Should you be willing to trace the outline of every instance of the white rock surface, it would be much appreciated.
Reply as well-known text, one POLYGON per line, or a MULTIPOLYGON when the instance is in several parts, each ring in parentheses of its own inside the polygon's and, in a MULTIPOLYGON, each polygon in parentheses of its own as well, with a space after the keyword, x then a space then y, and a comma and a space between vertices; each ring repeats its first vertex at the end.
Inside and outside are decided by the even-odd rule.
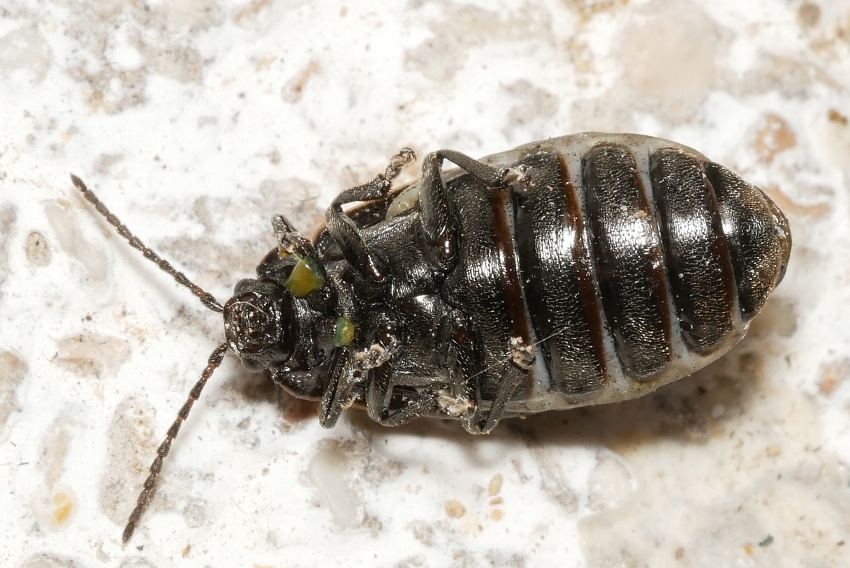
POLYGON ((834 1, 656 1, 450 2, 283 1, 43 2, 3 0, 0 17, 0 487, 0 565, 18 567, 318 566, 597 567, 850 566, 850 197, 850 3, 834 1), (639 401, 505 422, 491 437, 472 438, 456 424, 423 421, 391 431, 350 410, 331 432, 320 429, 312 405, 292 400, 229 358, 210 382, 166 461, 162 483, 130 544, 121 546, 121 531, 157 446, 222 334, 220 319, 126 245, 82 199, 67 174, 79 174, 138 236, 221 300, 273 245, 270 213, 283 211, 305 230, 318 224, 333 195, 378 173, 395 150, 409 144, 422 154, 443 146, 482 156, 530 141, 585 130, 632 131, 674 139, 698 149, 764 188, 787 213, 795 235, 789 274, 739 348, 714 366, 639 401))

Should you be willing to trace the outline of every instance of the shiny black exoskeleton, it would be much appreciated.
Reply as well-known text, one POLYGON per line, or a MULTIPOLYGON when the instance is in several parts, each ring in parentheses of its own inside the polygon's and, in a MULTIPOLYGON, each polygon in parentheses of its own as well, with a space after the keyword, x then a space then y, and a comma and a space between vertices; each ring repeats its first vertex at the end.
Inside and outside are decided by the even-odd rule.
POLYGON ((295 396, 321 400, 321 425, 332 428, 344 408, 359 403, 374 421, 393 427, 421 416, 458 419, 471 434, 489 433, 503 417, 632 399, 700 369, 735 346, 784 274, 792 245, 787 219, 763 192, 690 148, 662 139, 630 134, 585 133, 534 143, 478 160, 447 149, 425 156, 420 180, 394 192, 390 182, 414 156, 404 148, 372 182, 342 192, 327 209, 326 224, 312 241, 302 236, 279 214, 272 221, 278 244, 257 267, 257 278, 241 281, 224 307, 139 241, 75 176, 74 183, 129 243, 199 297, 206 307, 224 314, 226 343, 217 348, 162 444, 123 535, 128 540, 147 503, 173 438, 228 348, 252 371, 269 370, 274 381, 295 396), (445 159, 460 167, 443 173, 445 159), (362 203, 346 212, 342 205, 362 203))
POLYGON ((792 244, 786 219, 769 198, 725 168, 678 144, 651 137, 591 133, 538 142, 477 161, 450 150, 430 154, 423 160, 421 180, 391 197, 389 181, 411 154, 407 150, 395 158, 387 172, 366 185, 344 191, 327 211, 327 224, 312 245, 280 217, 274 221, 280 246, 258 266, 258 279, 241 283, 225 309, 228 344, 251 370, 270 368, 274 381, 296 396, 321 399, 321 423, 333 427, 342 409, 356 402, 364 404, 371 418, 385 425, 398 425, 420 416, 458 418, 471 433, 487 433, 505 416, 629 399, 693 372, 730 349, 743 336, 750 321, 783 276, 792 244), (293 267, 306 261, 316 270, 317 285, 299 297, 290 293, 293 267), (251 318, 259 317, 270 326, 258 345, 243 345, 251 318), (352 325, 353 337, 342 343, 337 326, 352 325), (342 204, 368 201, 368 205, 344 214, 342 204), (461 167, 443 175, 444 159, 461 167))

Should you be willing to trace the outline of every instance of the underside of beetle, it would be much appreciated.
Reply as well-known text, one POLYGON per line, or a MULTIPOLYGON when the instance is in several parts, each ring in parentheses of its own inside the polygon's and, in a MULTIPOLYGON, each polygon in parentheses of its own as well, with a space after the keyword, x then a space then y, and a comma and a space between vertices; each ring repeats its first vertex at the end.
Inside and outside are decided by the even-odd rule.
POLYGON ((762 191, 690 148, 662 139, 630 134, 585 133, 534 143, 478 160, 448 149, 425 156, 419 181, 393 192, 390 182, 415 155, 404 148, 373 181, 341 192, 326 212, 326 223, 311 242, 280 214, 271 220, 278 245, 258 264, 256 278, 241 280, 224 306, 137 239, 74 175, 72 182, 133 247, 201 299, 206 308, 224 314, 225 340, 214 352, 159 449, 122 538, 127 542, 152 494, 165 457, 192 405, 229 348, 251 372, 269 370, 274 381, 297 397, 319 400, 321 425, 332 428, 343 410, 357 403, 378 423, 394 427, 419 417, 456 418, 470 434, 488 433, 503 417, 632 399, 700 369, 735 346, 784 274, 792 245, 787 219, 762 191), (459 167, 443 173, 446 159, 459 167), (361 204, 346 211, 342 205, 361 204))

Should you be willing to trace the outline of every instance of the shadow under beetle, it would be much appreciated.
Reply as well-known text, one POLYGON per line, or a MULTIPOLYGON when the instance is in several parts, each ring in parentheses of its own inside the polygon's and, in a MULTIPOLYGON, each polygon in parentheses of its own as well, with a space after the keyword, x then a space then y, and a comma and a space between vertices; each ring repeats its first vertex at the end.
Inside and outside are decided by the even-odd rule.
POLYGON ((426 155, 419 180, 391 193, 391 181, 415 155, 407 147, 393 157, 385 172, 368 183, 341 192, 326 211, 326 223, 311 242, 279 214, 271 220, 278 244, 257 266, 257 278, 241 280, 224 306, 138 240, 74 175, 71 180, 130 244, 200 298, 205 307, 224 314, 225 343, 216 348, 162 444, 122 536, 127 542, 149 500, 169 447, 205 384, 229 348, 251 372, 269 371, 273 381, 297 397, 320 400, 320 423, 331 428, 345 407, 363 405, 372 420, 391 427, 422 416, 457 419, 470 434, 489 433, 503 418, 541 411, 628 400, 688 375, 726 353, 744 336, 751 321, 784 275, 792 244, 787 219, 762 191, 688 147, 662 139, 632 134, 585 133, 536 142, 478 160, 448 149, 426 155), (445 159, 460 167, 443 173, 445 159), (345 212, 343 204, 362 203, 345 212))

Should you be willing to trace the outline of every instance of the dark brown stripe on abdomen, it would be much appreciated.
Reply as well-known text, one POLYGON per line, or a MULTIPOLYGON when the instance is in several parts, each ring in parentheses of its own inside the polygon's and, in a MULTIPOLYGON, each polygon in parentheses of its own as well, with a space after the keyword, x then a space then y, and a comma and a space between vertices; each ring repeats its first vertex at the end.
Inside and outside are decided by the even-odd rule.
POLYGON ((624 372, 637 379, 648 380, 664 370, 671 358, 669 303, 660 240, 637 170, 635 159, 627 147, 615 144, 602 143, 590 149, 582 158, 582 178, 585 195, 585 207, 604 311, 624 372))
POLYGON ((526 345, 531 345, 532 341, 531 327, 527 318, 525 305, 514 248, 514 240, 509 211, 513 207, 507 190, 493 190, 492 195, 492 205, 495 240, 495 246, 503 260, 502 285, 505 303, 512 328, 511 337, 520 337, 526 345))
POLYGON ((715 195, 704 177, 700 160, 675 148, 663 148, 650 155, 650 174, 667 264, 669 281, 683 337, 687 346, 701 353, 709 352, 724 340, 732 329, 731 311, 733 306, 735 290, 734 277, 715 195))
POLYGON ((531 176, 524 192, 515 194, 515 225, 520 272, 524 276, 525 294, 537 338, 541 340, 551 378, 550 389, 566 395, 589 393, 603 388, 605 372, 604 327, 601 320, 601 310, 592 278, 584 234, 584 224, 578 199, 561 158, 553 154, 535 154, 522 161, 531 176))

